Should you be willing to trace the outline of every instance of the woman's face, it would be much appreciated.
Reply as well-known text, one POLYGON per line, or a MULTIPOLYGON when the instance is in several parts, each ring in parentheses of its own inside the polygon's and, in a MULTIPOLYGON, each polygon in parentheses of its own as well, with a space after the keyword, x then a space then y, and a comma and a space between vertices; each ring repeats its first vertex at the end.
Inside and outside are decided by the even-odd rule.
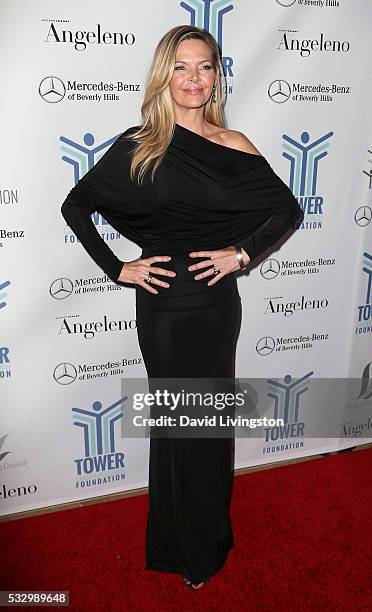
POLYGON ((175 104, 183 108, 198 108, 206 104, 211 94, 213 85, 216 80, 216 73, 213 67, 212 60, 212 52, 210 48, 204 41, 195 39, 188 39, 183 41, 178 45, 173 75, 169 85, 172 97, 175 104))

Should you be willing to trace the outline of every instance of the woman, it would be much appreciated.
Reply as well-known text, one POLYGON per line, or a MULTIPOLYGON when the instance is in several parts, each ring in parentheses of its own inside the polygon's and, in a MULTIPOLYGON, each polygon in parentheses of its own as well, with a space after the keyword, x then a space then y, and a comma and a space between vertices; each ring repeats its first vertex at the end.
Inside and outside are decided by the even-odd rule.
MULTIPOLYGON (((302 212, 290 190, 273 171, 267 161, 243 133, 226 129, 223 115, 222 82, 223 75, 217 43, 207 31, 191 26, 178 26, 166 33, 157 46, 149 73, 142 109, 142 124, 126 130, 98 162, 71 191, 62 206, 62 214, 89 254, 113 281, 135 285, 138 339, 149 378, 232 379, 235 375, 235 351, 240 327, 241 307, 235 272, 243 269, 302 219, 302 212), (142 248, 142 256, 133 261, 120 261, 97 232, 89 215, 98 210, 113 227, 142 248)), ((149 506, 146 537, 146 568, 180 573, 188 587, 198 589, 223 566, 228 552, 234 545, 229 509, 233 470, 233 438, 150 437, 149 506)))

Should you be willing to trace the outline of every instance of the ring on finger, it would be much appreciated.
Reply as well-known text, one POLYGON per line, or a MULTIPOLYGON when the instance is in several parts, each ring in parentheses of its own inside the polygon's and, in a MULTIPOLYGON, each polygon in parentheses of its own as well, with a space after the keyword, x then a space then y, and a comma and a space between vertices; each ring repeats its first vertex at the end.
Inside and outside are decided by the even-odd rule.
POLYGON ((213 268, 213 274, 215 275, 221 272, 221 270, 217 269, 214 265, 213 268))
POLYGON ((152 277, 150 273, 148 273, 148 276, 143 280, 147 283, 150 284, 152 280, 152 277))

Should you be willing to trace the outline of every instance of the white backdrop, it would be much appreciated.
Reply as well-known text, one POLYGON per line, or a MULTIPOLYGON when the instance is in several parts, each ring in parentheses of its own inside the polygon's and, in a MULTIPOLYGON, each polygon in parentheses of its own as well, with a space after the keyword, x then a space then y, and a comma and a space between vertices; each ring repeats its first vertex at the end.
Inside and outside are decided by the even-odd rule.
MULTIPOLYGON (((157 41, 174 25, 193 23, 208 28, 221 44, 228 85, 227 127, 244 131, 298 198, 306 213, 302 227, 271 257, 238 279, 243 305, 243 319, 237 354, 237 377, 280 381, 287 390, 293 377, 307 382, 296 419, 307 426, 322 417, 327 404, 312 395, 311 380, 354 377, 361 380, 357 396, 338 399, 334 419, 341 435, 334 439, 277 437, 274 431, 260 437, 236 440, 236 468, 324 452, 371 441, 372 421, 365 416, 371 376, 372 265, 371 216, 372 128, 370 118, 371 81, 369 40, 372 11, 371 1, 229 0, 168 0, 134 3, 89 1, 73 2, 2 0, 0 22, 2 155, 0 186, 0 387, 1 391, 0 480, 1 515, 147 486, 148 440, 120 437, 120 402, 126 378, 146 376, 136 336, 134 289, 120 287, 109 281, 86 253, 64 222, 59 209, 70 189, 122 131, 138 123, 146 75, 157 41), (112 457, 119 467, 109 469, 112 457), (108 408, 106 420, 97 418, 108 408), (103 422, 103 432, 92 423, 103 422), (287 308, 297 302, 291 314, 287 308)), ((96 228, 121 260, 133 259, 141 253, 138 246, 121 237, 96 214, 96 228)))

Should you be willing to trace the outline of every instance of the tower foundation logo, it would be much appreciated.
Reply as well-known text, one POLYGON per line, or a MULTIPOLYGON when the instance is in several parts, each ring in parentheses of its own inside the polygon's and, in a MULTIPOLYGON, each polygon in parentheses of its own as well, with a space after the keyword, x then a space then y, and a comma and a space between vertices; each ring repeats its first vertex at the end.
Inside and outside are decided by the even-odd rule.
POLYGON ((83 437, 84 455, 74 460, 76 472, 76 488, 84 488, 113 483, 125 479, 124 453, 116 450, 115 433, 115 426, 124 414, 121 407, 128 397, 124 396, 113 404, 105 408, 100 401, 93 402, 91 410, 74 407, 72 410, 73 424, 82 429, 83 437))
POLYGON ((287 134, 283 134, 282 155, 290 162, 289 179, 289 187, 297 199, 302 210, 307 217, 305 222, 303 222, 303 227, 307 229, 319 229, 322 227, 325 201, 324 196, 318 192, 318 177, 320 161, 328 155, 329 143, 329 139, 334 135, 331 131, 325 134, 314 141, 310 141, 310 134, 306 131, 302 131, 299 141, 295 139, 287 134))
MULTIPOLYGON (((75 186, 79 181, 99 160, 107 151, 108 149, 119 137, 121 133, 96 146, 94 135, 90 133, 86 133, 83 138, 84 144, 81 144, 64 136, 60 136, 62 156, 63 161, 72 166, 75 186)), ((120 233, 111 227, 99 212, 93 212, 91 218, 102 238, 106 241, 116 240, 121 238, 120 233)), ((66 245, 76 244, 80 242, 73 232, 66 226, 64 241, 66 245)))
POLYGON ((288 374, 284 377, 282 382, 272 379, 267 379, 268 391, 267 396, 274 399, 274 419, 283 419, 284 425, 263 428, 264 438, 263 454, 274 454, 280 452, 286 452, 304 447, 305 425, 304 421, 300 417, 300 404, 302 395, 308 391, 307 379, 313 374, 313 370, 299 379, 294 379, 288 374))

